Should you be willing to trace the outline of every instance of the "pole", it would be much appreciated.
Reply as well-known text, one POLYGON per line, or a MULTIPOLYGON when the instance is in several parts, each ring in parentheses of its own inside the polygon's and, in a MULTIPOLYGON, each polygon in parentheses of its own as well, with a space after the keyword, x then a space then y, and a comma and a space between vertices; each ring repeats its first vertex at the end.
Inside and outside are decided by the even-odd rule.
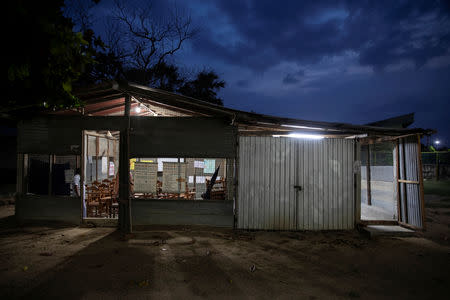
POLYGON ((126 127, 120 129, 119 154, 119 223, 119 227, 122 232, 127 233, 132 233, 131 214, 130 182, 129 150, 130 119, 130 114, 131 98, 128 94, 125 97, 125 109, 124 114, 127 119, 126 127))
POLYGON ((367 156, 366 171, 367 189, 367 203, 368 205, 372 205, 371 196, 371 179, 370 160, 370 155, 371 157, 370 150, 370 144, 368 144, 367 147, 367 156))

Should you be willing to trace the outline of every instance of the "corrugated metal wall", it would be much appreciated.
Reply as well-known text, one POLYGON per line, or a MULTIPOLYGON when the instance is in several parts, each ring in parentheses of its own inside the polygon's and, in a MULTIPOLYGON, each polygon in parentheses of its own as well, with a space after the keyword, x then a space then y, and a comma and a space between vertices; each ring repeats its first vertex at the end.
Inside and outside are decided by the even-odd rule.
MULTIPOLYGON (((404 183, 400 182, 400 221, 407 223, 420 228, 422 227, 422 211, 420 193, 420 185, 417 183, 404 183)), ((412 136, 410 137, 399 139, 399 149, 400 175, 398 179, 419 182, 418 140, 416 136, 412 136)))
POLYGON ((32 118, 34 119, 20 121, 18 125, 17 152, 22 153, 49 154, 68 155, 73 154, 77 155, 81 154, 81 129, 77 127, 70 127, 74 124, 61 119, 45 118, 32 118))
POLYGON ((229 121, 219 118, 195 117, 165 117, 151 118, 135 117, 131 119, 130 142, 130 157, 192 157, 215 158, 234 158, 236 155, 236 127, 229 124, 229 121))
POLYGON ((237 205, 238 228, 247 229, 264 229, 287 230, 305 229, 310 230, 333 229, 349 229, 354 227, 355 219, 355 202, 353 164, 354 160, 354 141, 341 139, 308 140, 289 138, 259 137, 239 137, 239 167, 237 205), (302 186, 302 191, 295 190, 294 185, 302 186))

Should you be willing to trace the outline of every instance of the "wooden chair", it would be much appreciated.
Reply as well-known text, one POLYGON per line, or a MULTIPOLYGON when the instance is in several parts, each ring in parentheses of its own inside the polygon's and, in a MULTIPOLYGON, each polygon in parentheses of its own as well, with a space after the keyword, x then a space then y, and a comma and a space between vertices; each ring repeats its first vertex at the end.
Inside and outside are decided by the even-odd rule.
POLYGON ((107 216, 109 215, 110 208, 111 206, 112 196, 112 192, 110 188, 110 185, 103 183, 98 186, 98 189, 100 193, 100 212, 101 216, 103 214, 107 216))
POLYGON ((99 216, 100 204, 100 192, 96 186, 87 186, 86 189, 86 200, 85 198, 86 203, 87 217, 97 217, 99 216))
POLYGON ((109 217, 115 218, 117 213, 118 216, 119 203, 118 205, 118 186, 119 188, 118 182, 118 178, 116 177, 110 181, 109 187, 111 199, 110 203, 109 212, 109 217))
POLYGON ((184 198, 190 200, 191 200, 195 199, 196 191, 195 193, 195 189, 194 187, 191 191, 190 189, 189 191, 188 184, 189 183, 185 182, 185 190, 186 192, 184 194, 184 198))
MULTIPOLYGON (((210 195, 210 199, 213 200, 225 200, 226 198, 226 178, 222 179, 220 179, 215 181, 214 185, 211 190, 210 195)), ((210 180, 206 179, 206 185, 209 186, 210 184, 210 180)))

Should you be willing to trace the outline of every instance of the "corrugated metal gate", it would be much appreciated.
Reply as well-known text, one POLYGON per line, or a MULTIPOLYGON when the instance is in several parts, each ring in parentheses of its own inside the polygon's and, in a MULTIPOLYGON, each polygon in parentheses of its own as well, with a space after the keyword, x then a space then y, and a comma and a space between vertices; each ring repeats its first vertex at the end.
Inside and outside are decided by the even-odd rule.
POLYGON ((419 149, 417 136, 412 136, 399 139, 398 148, 399 165, 396 173, 400 174, 398 175, 399 202, 399 221, 419 228, 423 228, 424 206, 421 193, 423 188, 421 185, 422 178, 421 177, 421 166, 420 157, 418 154, 419 149))
POLYGON ((260 137, 239 137, 239 163, 237 205, 237 227, 243 229, 310 230, 333 229, 349 229, 354 227, 355 219, 355 196, 353 166, 355 141, 342 139, 307 140, 288 138, 260 137))

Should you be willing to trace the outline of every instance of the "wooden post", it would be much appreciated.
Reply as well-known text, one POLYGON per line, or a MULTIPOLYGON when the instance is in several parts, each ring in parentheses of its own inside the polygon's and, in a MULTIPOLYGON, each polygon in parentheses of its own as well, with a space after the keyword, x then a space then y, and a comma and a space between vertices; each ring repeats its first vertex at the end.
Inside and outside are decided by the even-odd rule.
POLYGON ((17 167, 16 186, 16 192, 20 194, 24 193, 23 192, 23 181, 24 175, 23 177, 24 169, 24 154, 20 153, 18 153, 17 156, 17 167))
POLYGON ((132 233, 131 212, 130 183, 129 149, 130 118, 130 114, 131 98, 128 94, 125 97, 125 115, 127 118, 127 123, 126 128, 122 128, 120 132, 119 151, 119 226, 121 231, 125 233, 132 233))
POLYGON ((81 208, 81 214, 80 223, 83 223, 83 220, 85 216, 84 212, 85 202, 85 194, 86 170, 86 158, 88 155, 87 146, 88 142, 87 140, 88 138, 84 130, 82 130, 81 151, 80 165, 78 167, 78 162, 77 164, 77 168, 79 167, 80 169, 80 192, 81 204, 80 202, 81 208))
POLYGON ((368 205, 372 205, 371 196, 371 179, 370 160, 370 144, 368 144, 367 147, 367 155, 366 172, 367 190, 367 203, 368 205))
MULTIPOLYGON (((403 200, 404 220, 401 220, 405 223, 408 223, 409 219, 408 214, 408 194, 407 190, 406 185, 407 184, 403 183, 403 196, 404 196, 403 200)), ((406 160, 406 156, 405 143, 403 142, 402 152, 403 166, 403 170, 402 170, 405 177, 404 179, 407 180, 408 176, 407 177, 406 166, 407 161, 406 160)))
POLYGON ((401 210, 400 191, 400 171, 399 152, 399 141, 397 138, 396 145, 396 176, 397 194, 397 205, 398 221, 401 221, 401 210))
MULTIPOLYGON (((234 197, 231 199, 234 199, 234 221, 233 228, 235 229, 239 226, 238 221, 239 211, 238 207, 239 203, 238 193, 239 187, 239 176, 238 178, 239 170, 239 164, 240 160, 239 153, 239 135, 237 129, 236 131, 235 143, 236 147, 235 154, 234 166, 234 170, 235 170, 233 183, 234 187, 234 197)), ((297 214, 296 216, 296 223, 297 221, 297 214)))
POLYGON ((418 169, 419 189, 421 202, 422 226, 423 230, 427 229, 426 228, 426 217, 424 199, 424 192, 423 177, 422 162, 421 147, 420 136, 421 135, 417 134, 418 142, 418 169))
POLYGON ((49 165, 48 182, 48 195, 51 196, 52 194, 52 177, 53 171, 54 157, 55 156, 50 154, 49 157, 49 165))
POLYGON ((28 192, 29 174, 29 155, 27 154, 23 154, 23 165, 22 188, 21 193, 25 194, 28 192))
POLYGON ((99 151, 99 138, 100 137, 96 136, 96 164, 95 162, 96 168, 96 181, 98 181, 98 167, 99 151))
POLYGON ((439 181, 440 178, 439 177, 440 173, 439 175, 439 167, 440 169, 439 160, 439 154, 440 153, 436 152, 436 158, 435 169, 436 177, 436 181, 439 181))

